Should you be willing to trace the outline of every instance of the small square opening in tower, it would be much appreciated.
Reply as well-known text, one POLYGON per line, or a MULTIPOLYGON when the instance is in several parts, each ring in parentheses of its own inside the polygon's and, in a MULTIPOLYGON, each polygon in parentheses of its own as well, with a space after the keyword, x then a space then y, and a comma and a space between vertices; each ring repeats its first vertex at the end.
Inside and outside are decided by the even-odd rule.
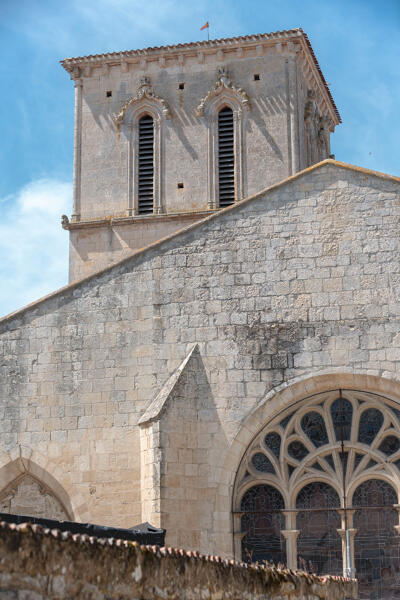
POLYGON ((260 79, 260 74, 254 74, 254 79, 255 81, 259 81, 260 79))
POLYGON ((183 189, 184 187, 184 186, 183 182, 179 182, 177 185, 178 189, 183 189))
POLYGON ((183 83, 179 83, 179 90, 183 90, 185 86, 185 84, 183 83))
POLYGON ((106 91, 106 97, 112 97, 112 91, 106 91))

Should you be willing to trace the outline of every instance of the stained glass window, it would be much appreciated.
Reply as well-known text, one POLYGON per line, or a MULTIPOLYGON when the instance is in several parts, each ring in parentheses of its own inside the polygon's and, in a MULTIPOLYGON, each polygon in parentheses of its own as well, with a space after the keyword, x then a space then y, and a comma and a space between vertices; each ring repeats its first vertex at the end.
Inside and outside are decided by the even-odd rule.
POLYGON ((317 412, 313 411, 308 413, 304 415, 301 421, 301 425, 303 430, 315 446, 318 447, 328 443, 329 441, 323 417, 317 412))
POLYGON ((279 434, 275 432, 271 432, 266 435, 265 439, 265 443, 268 448, 273 452, 275 456, 279 459, 280 454, 281 442, 281 438, 279 434))
POLYGON ((338 398, 331 404, 331 415, 334 428, 335 434, 337 440, 349 440, 351 435, 351 430, 353 410, 351 402, 344 398, 338 398))
POLYGON ((359 587, 359 599, 374 598, 399 598, 396 592, 398 588, 397 583, 400 570, 400 540, 395 528, 398 522, 397 512, 392 506, 397 503, 397 495, 394 489, 386 482, 376 479, 371 479, 362 483, 354 492, 352 505, 364 507, 355 511, 354 518, 354 526, 357 530, 355 541, 355 563, 359 587))
POLYGON ((284 499, 278 490, 272 486, 266 485, 257 485, 247 491, 244 495, 241 502, 241 510, 245 513, 241 519, 241 530, 245 535, 242 541, 242 558, 247 562, 259 562, 266 561, 286 564, 286 547, 281 532, 285 527, 285 518, 281 511, 284 507, 284 499))
POLYGON ((307 449, 301 441, 295 440, 290 443, 288 447, 288 452, 290 456, 299 461, 303 460, 308 453, 309 453, 307 449))
POLYGON ((275 470, 271 462, 266 455, 260 452, 257 452, 252 458, 252 463, 257 470, 261 472, 270 473, 275 473, 275 470))
POLYGON ((389 456, 393 454, 399 450, 400 448, 400 443, 399 439, 395 436, 393 435, 389 435, 384 438, 380 445, 378 449, 386 455, 389 456))
POLYGON ((340 516, 337 510, 331 510, 340 507, 339 496, 333 488, 324 482, 313 482, 301 489, 297 497, 296 507, 308 510, 300 510, 297 515, 297 528, 301 531, 298 540, 298 554, 299 566, 304 568, 308 571, 318 574, 342 574, 341 541, 336 529, 340 528, 340 516))
POLYGON ((358 441, 365 444, 369 445, 373 442, 383 423, 383 415, 378 409, 371 408, 364 411, 361 416, 360 419, 358 437, 358 441))
POLYGON ((332 401, 332 391, 315 395, 297 403, 301 418, 293 411, 284 418, 278 417, 270 422, 254 439, 247 452, 248 460, 255 467, 245 480, 238 478, 239 484, 245 486, 253 479, 254 485, 243 497, 240 518, 244 536, 242 545, 243 557, 247 560, 263 560, 284 561, 285 554, 283 537, 279 532, 293 524, 282 515, 297 509, 295 528, 301 530, 297 542, 298 566, 312 572, 342 574, 342 554, 341 539, 337 531, 342 525, 340 508, 343 494, 343 468, 346 476, 346 491, 357 488, 353 498, 346 496, 347 505, 354 509, 348 513, 349 525, 355 532, 354 542, 356 566, 360 584, 360 600, 380 599, 400 597, 400 538, 393 527, 398 523, 398 511, 392 507, 398 502, 394 488, 383 480, 389 476, 398 478, 396 485, 400 490, 400 409, 393 408, 390 401, 368 393, 368 400, 360 400, 360 392, 345 390, 344 395, 332 401), (274 483, 287 493, 285 512, 283 508, 283 499, 274 483), (336 490, 329 482, 337 482, 341 489, 336 490), (272 455, 279 459, 279 468, 275 466, 272 455), (264 442, 261 450, 259 445, 260 435, 264 442), (310 481, 311 477, 322 481, 310 481))

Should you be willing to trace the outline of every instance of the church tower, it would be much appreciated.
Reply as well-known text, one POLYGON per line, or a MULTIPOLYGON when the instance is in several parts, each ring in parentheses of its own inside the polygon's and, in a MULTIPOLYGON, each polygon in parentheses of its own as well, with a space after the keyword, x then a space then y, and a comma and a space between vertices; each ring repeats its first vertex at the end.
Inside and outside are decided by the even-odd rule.
POLYGON ((342 121, 306 34, 300 29, 279 32, 66 59, 61 63, 75 82, 74 202, 72 218, 63 217, 63 227, 70 231, 70 281, 84 277, 117 261, 125 256, 174 232, 330 156, 330 133, 342 121))

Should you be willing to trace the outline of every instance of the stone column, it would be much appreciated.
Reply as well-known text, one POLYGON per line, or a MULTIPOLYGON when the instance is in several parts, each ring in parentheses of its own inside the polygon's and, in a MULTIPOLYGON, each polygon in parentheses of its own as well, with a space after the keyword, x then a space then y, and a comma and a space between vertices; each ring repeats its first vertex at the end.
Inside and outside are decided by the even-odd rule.
POLYGON ((295 528, 296 524, 297 511, 282 511, 285 516, 286 520, 286 525, 287 529, 281 531, 286 541, 286 546, 287 564, 288 568, 293 569, 297 569, 297 539, 301 531, 295 528))
POLYGON ((75 103, 74 126, 74 150, 73 173, 73 212, 71 216, 71 221, 76 222, 80 220, 81 202, 81 156, 82 134, 82 94, 83 82, 81 78, 77 78, 75 81, 75 103))
POLYGON ((400 534, 400 504, 396 504, 392 506, 394 507, 393 508, 397 510, 398 514, 399 524, 394 526, 394 528, 399 536, 400 534))
MULTIPOLYGON (((348 576, 348 569, 349 567, 347 559, 347 549, 346 530, 345 528, 346 524, 345 513, 344 509, 339 509, 338 512, 341 517, 342 527, 336 530, 341 537, 342 545, 343 569, 343 575, 348 576)), ((353 529, 353 519, 355 511, 354 509, 346 509, 347 524, 347 528, 350 532, 350 541, 351 563, 353 566, 353 573, 355 568, 354 539, 358 529, 353 529)))
POLYGON ((288 568, 295 570, 297 569, 297 539, 300 533, 300 530, 291 529, 293 530, 282 530, 282 534, 286 540, 286 544, 287 564, 288 568))

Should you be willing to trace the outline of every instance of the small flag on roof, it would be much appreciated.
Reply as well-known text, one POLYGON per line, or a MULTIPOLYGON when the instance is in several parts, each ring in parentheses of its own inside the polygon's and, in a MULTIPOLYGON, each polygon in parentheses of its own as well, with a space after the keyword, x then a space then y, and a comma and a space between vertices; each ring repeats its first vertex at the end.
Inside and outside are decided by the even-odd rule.
POLYGON ((199 29, 202 30, 209 28, 209 23, 208 21, 199 29))

